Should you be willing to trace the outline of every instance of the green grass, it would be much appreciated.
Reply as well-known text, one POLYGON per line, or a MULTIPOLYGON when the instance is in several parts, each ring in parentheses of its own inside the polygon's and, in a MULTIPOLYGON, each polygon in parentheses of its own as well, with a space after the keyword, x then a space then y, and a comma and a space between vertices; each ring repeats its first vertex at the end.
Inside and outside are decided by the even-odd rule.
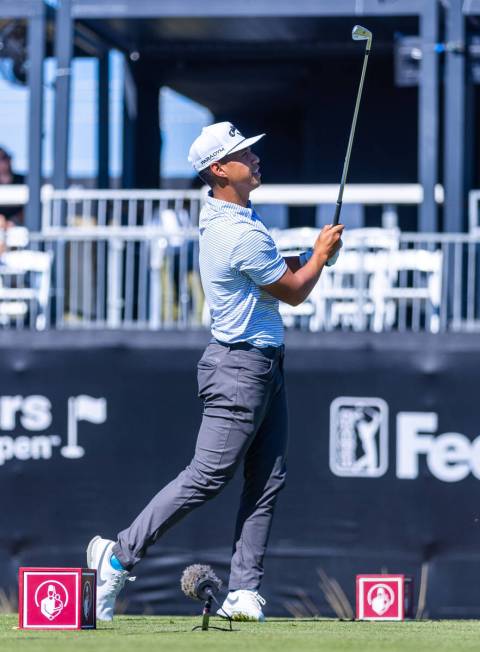
MULTIPOLYGON (((149 617, 118 616, 112 624, 100 623, 97 631, 73 632, 57 632, 16 630, 17 618, 12 615, 1 615, 0 620, 0 652, 20 652, 26 650, 30 652, 140 652, 148 650, 163 652, 327 652, 460 652, 480 649, 480 621, 423 621, 398 623, 342 622, 330 619, 271 619, 264 624, 246 623, 236 623, 234 633, 216 631, 204 632, 200 631, 192 632, 190 628, 200 623, 200 618, 170 617, 149 617)), ((214 624, 225 625, 217 619, 212 619, 214 624)))

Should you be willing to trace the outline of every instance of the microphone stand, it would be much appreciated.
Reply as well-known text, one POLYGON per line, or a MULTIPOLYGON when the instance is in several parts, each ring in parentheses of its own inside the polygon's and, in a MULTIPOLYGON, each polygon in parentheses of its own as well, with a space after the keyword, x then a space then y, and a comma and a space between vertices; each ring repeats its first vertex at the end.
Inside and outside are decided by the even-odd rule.
POLYGON ((205 600, 202 615, 202 625, 195 626, 192 630, 193 631, 201 629, 203 631, 209 631, 209 629, 213 629, 221 631, 233 631, 231 618, 228 618, 229 622, 229 629, 209 625, 209 621, 211 613, 212 601, 215 601, 218 605, 218 603, 211 589, 209 587, 205 590, 205 594, 209 597, 205 600))
POLYGON ((207 600, 205 601, 203 610, 202 615, 202 625, 201 627, 202 631, 208 631, 209 627, 209 622, 211 611, 212 600, 212 596, 209 596, 207 600))

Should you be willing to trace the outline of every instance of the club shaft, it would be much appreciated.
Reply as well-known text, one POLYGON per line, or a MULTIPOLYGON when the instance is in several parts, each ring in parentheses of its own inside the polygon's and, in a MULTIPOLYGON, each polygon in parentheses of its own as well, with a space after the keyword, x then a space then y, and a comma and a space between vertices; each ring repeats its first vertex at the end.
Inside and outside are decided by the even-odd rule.
POLYGON ((339 191, 333 221, 333 225, 337 225, 339 223, 340 215, 343 199, 343 194, 348 172, 352 147, 353 143, 357 120, 364 82, 370 49, 370 42, 368 42, 364 58, 360 82, 356 100, 355 107, 346 154, 339 191))

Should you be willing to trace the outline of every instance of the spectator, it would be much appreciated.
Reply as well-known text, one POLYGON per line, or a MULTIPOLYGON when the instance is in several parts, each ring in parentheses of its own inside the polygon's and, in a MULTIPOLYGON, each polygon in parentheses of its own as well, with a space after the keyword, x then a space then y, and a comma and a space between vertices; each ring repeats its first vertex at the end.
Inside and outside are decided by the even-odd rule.
MULTIPOLYGON (((0 185, 7 185, 22 184, 25 182, 24 177, 13 172, 12 167, 12 158, 8 151, 0 146, 0 185)), ((1 205, 0 199, 0 230, 13 226, 23 225, 23 205, 1 205)))

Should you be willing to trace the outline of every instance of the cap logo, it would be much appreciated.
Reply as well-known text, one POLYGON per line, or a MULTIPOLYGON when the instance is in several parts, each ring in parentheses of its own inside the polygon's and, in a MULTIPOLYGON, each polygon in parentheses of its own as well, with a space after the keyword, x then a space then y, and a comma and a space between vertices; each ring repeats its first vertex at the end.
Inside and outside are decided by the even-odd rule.
POLYGON ((232 125, 230 127, 229 134, 232 138, 236 136, 237 134, 241 136, 240 132, 232 125))
POLYGON ((217 157, 220 153, 224 152, 225 147, 220 147, 209 155, 200 161, 200 165, 204 165, 214 158, 217 157))

